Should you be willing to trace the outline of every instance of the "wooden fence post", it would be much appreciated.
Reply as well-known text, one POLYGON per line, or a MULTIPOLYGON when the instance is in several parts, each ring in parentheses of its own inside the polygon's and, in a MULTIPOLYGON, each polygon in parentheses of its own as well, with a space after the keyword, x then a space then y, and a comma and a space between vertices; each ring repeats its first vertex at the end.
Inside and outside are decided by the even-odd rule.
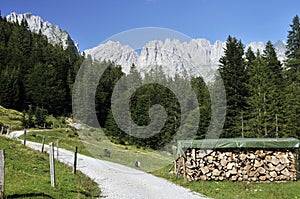
POLYGON ((45 136, 43 136, 42 143, 42 147, 41 151, 43 154, 44 150, 45 138, 45 136))
POLYGON ((26 144, 26 132, 27 134, 26 129, 24 129, 24 142, 23 142, 25 146, 26 144))
POLYGON ((53 187, 55 187, 55 170, 54 155, 54 147, 53 143, 50 143, 49 146, 49 153, 50 165, 50 169, 51 185, 53 187))
POLYGON ((3 197, 4 195, 4 187, 5 171, 5 152, 4 150, 0 150, 0 197, 3 197))
POLYGON ((59 157, 59 139, 57 139, 56 148, 57 146, 57 152, 56 150, 57 154, 57 160, 59 157))
POLYGON ((78 148, 76 145, 75 149, 74 158, 73 173, 76 174, 77 158, 77 154, 78 148))

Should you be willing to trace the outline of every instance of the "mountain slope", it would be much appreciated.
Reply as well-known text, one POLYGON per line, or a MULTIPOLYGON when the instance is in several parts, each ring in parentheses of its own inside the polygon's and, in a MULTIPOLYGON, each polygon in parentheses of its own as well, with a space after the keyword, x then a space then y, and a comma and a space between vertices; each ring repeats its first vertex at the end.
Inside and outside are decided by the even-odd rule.
POLYGON ((6 20, 9 22, 18 22, 19 24, 23 21, 27 22, 29 28, 32 32, 39 33, 39 31, 48 38, 48 41, 53 44, 57 44, 62 45, 65 50, 68 46, 74 47, 73 48, 78 52, 80 51, 79 50, 77 42, 73 41, 70 36, 66 31, 59 28, 58 26, 54 25, 47 21, 45 23, 41 17, 37 16, 34 15, 30 13, 18 14, 14 12, 6 16, 6 20))

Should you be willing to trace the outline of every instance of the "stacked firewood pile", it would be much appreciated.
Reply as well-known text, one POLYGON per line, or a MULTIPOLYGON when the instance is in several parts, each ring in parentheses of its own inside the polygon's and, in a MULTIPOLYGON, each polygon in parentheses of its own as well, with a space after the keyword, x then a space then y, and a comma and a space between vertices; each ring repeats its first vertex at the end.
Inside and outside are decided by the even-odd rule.
POLYGON ((186 158, 182 157, 178 158, 176 162, 175 169, 177 174, 182 174, 189 180, 212 180, 219 181, 223 180, 242 181, 251 181, 255 182, 266 181, 293 181, 297 179, 296 161, 297 157, 295 152, 287 150, 255 150, 251 149, 217 150, 187 149, 186 154, 186 158))

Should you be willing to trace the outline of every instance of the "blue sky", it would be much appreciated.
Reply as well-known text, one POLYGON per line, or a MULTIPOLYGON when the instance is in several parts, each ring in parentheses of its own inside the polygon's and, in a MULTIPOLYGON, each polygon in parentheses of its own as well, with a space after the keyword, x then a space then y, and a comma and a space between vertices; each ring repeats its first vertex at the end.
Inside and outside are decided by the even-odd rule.
POLYGON ((193 38, 205 38, 209 40, 213 43, 217 40, 225 41, 229 34, 236 37, 246 44, 252 41, 261 41, 265 42, 268 40, 275 42, 278 40, 286 40, 287 32, 291 23, 292 19, 296 14, 300 15, 300 0, 294 0, 220 0, 116 0, 88 0, 84 1, 68 0, 1 0, 0 5, 2 16, 5 16, 11 12, 23 13, 28 12, 41 16, 44 20, 48 21, 68 31, 73 39, 79 42, 80 49, 83 50, 96 46, 111 36, 120 32, 135 28, 148 27, 159 27, 173 29, 183 33, 193 38))

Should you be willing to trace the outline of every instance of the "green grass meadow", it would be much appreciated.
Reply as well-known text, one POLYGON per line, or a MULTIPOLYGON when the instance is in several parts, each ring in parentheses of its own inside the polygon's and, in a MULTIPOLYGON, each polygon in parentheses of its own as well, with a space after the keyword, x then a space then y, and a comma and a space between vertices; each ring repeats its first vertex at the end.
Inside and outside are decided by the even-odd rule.
POLYGON ((94 198, 99 196, 101 192, 97 184, 83 174, 79 172, 75 175, 72 173, 72 169, 66 165, 61 163, 55 162, 56 182, 56 188, 51 187, 50 178, 49 155, 38 152, 30 149, 15 141, 2 137, 0 137, 0 148, 5 150, 5 198, 94 198))
POLYGON ((151 173, 157 176, 164 178, 174 183, 184 187, 188 188, 193 191, 201 193, 211 198, 220 199, 300 199, 300 181, 290 182, 284 182, 278 183, 274 182, 270 183, 255 183, 243 182, 221 181, 200 181, 184 182, 182 175, 177 177, 175 174, 170 174, 169 171, 172 165, 169 166, 151 173))

